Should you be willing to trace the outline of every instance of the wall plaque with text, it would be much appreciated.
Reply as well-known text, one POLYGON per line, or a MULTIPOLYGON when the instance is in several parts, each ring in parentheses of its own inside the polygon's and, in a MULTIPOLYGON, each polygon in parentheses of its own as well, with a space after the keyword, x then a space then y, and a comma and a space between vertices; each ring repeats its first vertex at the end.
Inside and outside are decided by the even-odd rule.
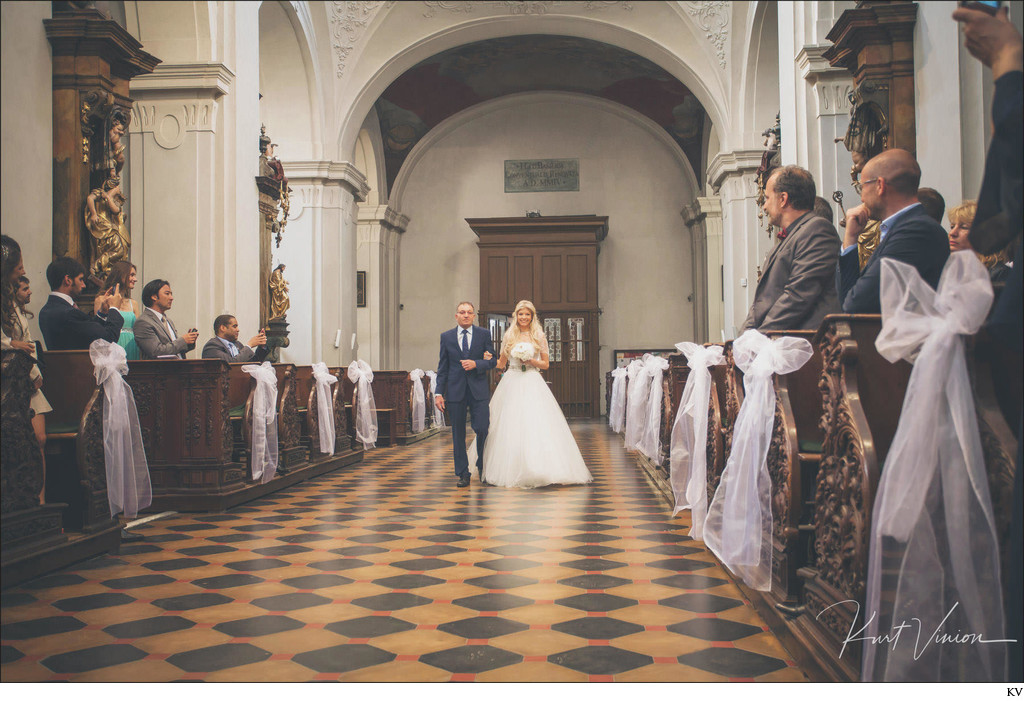
POLYGON ((541 159, 537 160, 504 160, 504 189, 505 193, 579 191, 579 159, 541 159))

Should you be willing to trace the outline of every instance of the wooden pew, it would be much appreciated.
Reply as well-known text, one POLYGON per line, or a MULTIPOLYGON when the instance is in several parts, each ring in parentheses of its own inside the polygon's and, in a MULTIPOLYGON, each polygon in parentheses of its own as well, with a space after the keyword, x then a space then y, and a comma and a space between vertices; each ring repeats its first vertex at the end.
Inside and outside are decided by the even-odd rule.
MULTIPOLYGON (((371 384, 373 393, 378 425, 378 434, 375 447, 388 447, 396 444, 399 428, 399 413, 401 409, 391 405, 396 404, 400 407, 403 403, 397 398, 400 393, 396 386, 399 382, 397 375, 403 374, 399 371, 373 371, 374 378, 371 384)), ((354 401, 357 387, 347 378, 347 369, 342 367, 344 388, 349 422, 349 435, 355 442, 355 418, 354 401)), ((408 406, 406 403, 404 418, 408 423, 408 406)), ((407 433, 403 428, 403 436, 407 433)), ((409 377, 405 374, 406 382, 409 377)))
MULTIPOLYGON (((821 454, 823 436, 821 422, 823 409, 818 386, 822 371, 821 349, 815 348, 814 353, 805 365, 792 373, 774 376, 775 401, 775 420, 767 458, 767 466, 771 480, 771 503, 773 522, 772 588, 769 595, 776 608, 788 615, 798 615, 802 582, 797 575, 798 569, 810 563, 810 543, 813 533, 814 491, 821 454)), ((768 331, 765 335, 772 339, 786 336, 814 341, 815 331, 768 331)))
POLYGON ((798 640, 829 680, 846 681, 859 679, 861 645, 842 646, 859 608, 864 608, 872 511, 880 472, 897 426, 902 402, 912 367, 904 361, 892 365, 878 354, 874 342, 882 324, 880 315, 829 315, 813 338, 823 362, 819 387, 822 403, 822 451, 815 485, 810 562, 796 571, 803 583, 803 608, 791 627, 798 640))
POLYGON ((29 399, 35 388, 27 378, 32 361, 24 353, 13 351, 3 353, 2 386, 2 501, 2 586, 7 587, 104 552, 116 552, 120 545, 120 524, 110 516, 107 497, 102 428, 103 390, 96 386, 88 351, 42 353, 44 390, 55 411, 46 415, 48 431, 47 452, 46 506, 38 506, 38 493, 42 485, 42 467, 38 447, 29 420, 29 399))
POLYGON ((731 446, 734 427, 744 395, 742 373, 735 365, 732 353, 732 340, 722 344, 705 344, 709 345, 724 345, 725 364, 711 366, 712 386, 711 399, 709 407, 709 433, 707 451, 708 502, 710 504, 720 482, 731 446))
MULTIPOLYGON (((312 366, 296 366, 296 398, 301 430, 301 443, 308 452, 310 461, 317 461, 329 458, 331 456, 320 452, 318 387, 313 374, 312 366)), ((350 445, 347 433, 347 420, 344 409, 343 395, 339 369, 329 370, 329 372, 340 380, 330 388, 330 397, 335 428, 335 453, 348 451, 350 445)))

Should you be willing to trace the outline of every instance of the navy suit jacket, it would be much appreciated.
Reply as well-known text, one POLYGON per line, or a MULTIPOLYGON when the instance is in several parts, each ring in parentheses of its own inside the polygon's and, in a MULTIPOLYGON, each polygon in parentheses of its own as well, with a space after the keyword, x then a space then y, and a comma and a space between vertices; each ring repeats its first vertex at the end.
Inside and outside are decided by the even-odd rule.
POLYGON ((39 312, 39 324, 47 349, 52 351, 75 350, 87 350, 93 340, 102 339, 115 344, 118 340, 123 323, 123 318, 118 310, 110 309, 105 320, 95 314, 89 314, 72 306, 59 297, 50 295, 46 303, 39 312))
POLYGON ((468 359, 476 360, 476 369, 469 371, 462 370, 461 362, 463 358, 459 340, 459 326, 440 335, 440 350, 437 376, 436 395, 441 395, 449 402, 467 401, 467 393, 475 400, 486 400, 489 396, 489 385, 487 373, 496 364, 497 358, 493 357, 489 360, 483 360, 484 351, 496 356, 489 331, 483 328, 474 326, 468 359))
POLYGON ((927 214, 923 206, 915 206, 896 220, 893 226, 872 255, 862 272, 859 268, 858 254, 856 248, 839 258, 839 297, 842 301, 842 309, 844 313, 877 314, 881 313, 880 300, 881 259, 893 258, 914 266, 926 282, 933 288, 937 288, 941 273, 949 256, 948 234, 940 225, 927 214))

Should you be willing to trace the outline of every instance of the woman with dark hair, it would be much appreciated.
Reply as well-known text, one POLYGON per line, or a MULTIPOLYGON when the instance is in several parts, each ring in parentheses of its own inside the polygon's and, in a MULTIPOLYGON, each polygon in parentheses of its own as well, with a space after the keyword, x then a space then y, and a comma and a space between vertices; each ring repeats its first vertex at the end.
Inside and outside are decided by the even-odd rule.
POLYGON ((112 264, 110 271, 105 280, 104 289, 113 289, 116 285, 123 297, 123 302, 118 309, 124 320, 117 343, 125 349, 127 360, 135 360, 140 359, 140 352, 134 336, 133 327, 141 311, 139 304, 131 297, 132 291, 137 282, 137 267, 128 261, 119 261, 112 264))
MULTIPOLYGON (((4 351, 15 350, 27 353, 34 358, 36 354, 36 348, 31 338, 27 316, 18 300, 17 293, 25 274, 21 249, 15 240, 7 236, 2 236, 0 243, 0 327, 2 331, 0 342, 4 351)), ((38 366, 34 364, 29 376, 37 388, 30 401, 31 423, 40 451, 43 468, 43 488, 39 495, 39 503, 43 505, 45 496, 45 455, 44 448, 46 440, 45 413, 51 412, 52 408, 41 391, 42 379, 38 366)))

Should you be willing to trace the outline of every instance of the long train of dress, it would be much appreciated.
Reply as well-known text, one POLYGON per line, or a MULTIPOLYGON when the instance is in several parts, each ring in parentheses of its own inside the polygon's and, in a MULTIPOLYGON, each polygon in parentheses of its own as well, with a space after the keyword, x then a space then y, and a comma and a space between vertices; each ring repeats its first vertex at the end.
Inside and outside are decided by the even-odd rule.
MULTIPOLYGON (((519 361, 513 359, 490 400, 490 425, 484 451, 484 478, 489 484, 506 487, 533 488, 553 484, 581 484, 591 482, 593 478, 586 466, 562 411, 539 371, 529 365, 524 372, 519 361)), ((471 469, 476 470, 476 443, 475 438, 469 450, 471 469)))

